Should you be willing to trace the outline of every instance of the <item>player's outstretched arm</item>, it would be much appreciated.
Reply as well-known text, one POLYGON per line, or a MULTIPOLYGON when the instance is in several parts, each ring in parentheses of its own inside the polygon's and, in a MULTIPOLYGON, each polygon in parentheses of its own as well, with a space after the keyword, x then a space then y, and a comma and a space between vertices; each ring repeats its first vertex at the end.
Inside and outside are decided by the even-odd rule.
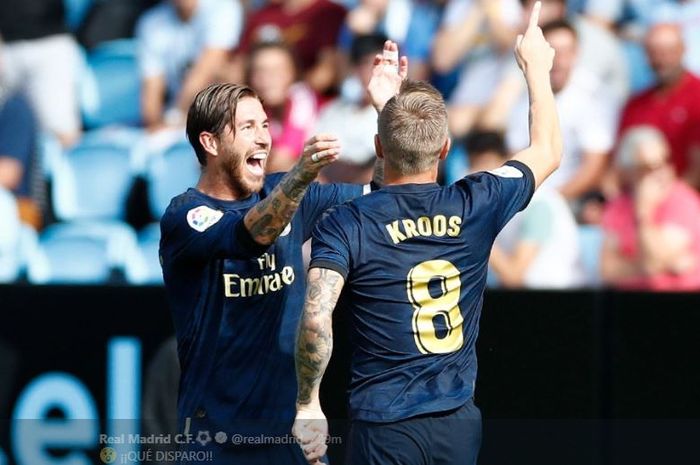
POLYGON ((558 168, 561 159, 562 147, 562 141, 555 100, 550 81, 550 71, 552 67, 554 56, 554 50, 546 40, 541 29, 538 25, 541 2, 537 2, 533 8, 528 27, 524 35, 519 35, 516 42, 515 53, 518 64, 524 74, 528 88, 530 104, 529 120, 530 124, 530 146, 517 154, 512 158, 525 164, 530 168, 534 175, 537 187, 558 168))
POLYGON ((299 206, 309 184, 315 180, 321 169, 336 160, 340 151, 340 146, 336 137, 328 134, 320 134, 313 137, 305 143, 302 155, 299 160, 267 197, 248 211, 244 218, 244 224, 257 244, 268 245, 273 243, 288 224, 299 206))
POLYGON ((332 323, 332 314, 344 285, 344 278, 338 272, 323 268, 311 268, 308 273, 306 297, 297 337, 296 350, 296 365, 298 389, 297 400, 297 413, 293 429, 293 433, 300 442, 305 456, 310 464, 317 464, 326 451, 326 440, 328 433, 327 423, 320 404, 319 393, 320 383, 331 356, 333 344, 332 323))

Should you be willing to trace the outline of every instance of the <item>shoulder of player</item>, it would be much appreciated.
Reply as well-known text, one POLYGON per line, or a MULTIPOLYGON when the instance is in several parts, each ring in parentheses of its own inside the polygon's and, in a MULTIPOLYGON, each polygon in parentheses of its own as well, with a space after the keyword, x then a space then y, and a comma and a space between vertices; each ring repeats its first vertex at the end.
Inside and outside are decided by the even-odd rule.
POLYGON ((166 230, 171 228, 178 224, 182 224, 183 220, 190 221, 193 216, 201 215, 210 216, 205 214, 209 212, 216 216, 222 215, 226 211, 212 199, 200 194, 193 189, 188 189, 187 191, 173 198, 166 210, 161 219, 161 227, 166 230))
POLYGON ((343 224, 343 228, 348 228, 355 224, 359 224, 360 221, 361 211, 363 207, 356 202, 363 197, 361 197, 349 200, 334 206, 326 210, 320 218, 320 222, 336 221, 343 224))

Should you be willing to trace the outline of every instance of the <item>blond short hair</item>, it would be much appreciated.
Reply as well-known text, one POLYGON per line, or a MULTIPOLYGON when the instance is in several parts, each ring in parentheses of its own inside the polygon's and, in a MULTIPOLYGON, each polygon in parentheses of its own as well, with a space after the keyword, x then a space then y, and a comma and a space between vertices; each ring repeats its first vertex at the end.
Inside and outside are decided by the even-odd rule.
POLYGON ((401 87, 399 94, 388 101, 379 116, 378 133, 384 155, 385 161, 392 169, 401 174, 407 175, 421 173, 431 169, 437 161, 448 136, 447 110, 441 94, 430 84, 420 81, 405 80, 401 87))

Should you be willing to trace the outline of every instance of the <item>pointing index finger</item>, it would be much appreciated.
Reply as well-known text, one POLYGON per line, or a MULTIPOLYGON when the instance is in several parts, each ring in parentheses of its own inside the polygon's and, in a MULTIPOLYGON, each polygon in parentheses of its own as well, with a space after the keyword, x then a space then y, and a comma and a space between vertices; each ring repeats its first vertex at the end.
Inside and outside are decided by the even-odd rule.
POLYGON ((529 22, 528 29, 533 29, 538 27, 538 23, 540 14, 541 6, 541 1, 537 1, 533 7, 530 18, 529 22))

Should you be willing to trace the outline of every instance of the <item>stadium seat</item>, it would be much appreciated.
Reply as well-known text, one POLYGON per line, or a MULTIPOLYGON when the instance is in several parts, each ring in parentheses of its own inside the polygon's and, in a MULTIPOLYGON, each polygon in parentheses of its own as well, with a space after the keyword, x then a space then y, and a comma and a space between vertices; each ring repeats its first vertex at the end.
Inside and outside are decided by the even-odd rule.
POLYGON ((21 224, 19 218, 17 205, 14 196, 9 192, 4 189, 0 188, 0 216, 1 220, 0 235, 0 283, 5 283, 12 282, 16 280, 20 270, 20 255, 18 251, 21 238, 21 224))
POLYGON ((80 98, 84 124, 88 128, 93 128, 116 124, 137 126, 141 123, 140 104, 140 89, 141 85, 137 62, 135 40, 125 39, 106 42, 99 45, 87 55, 87 64, 80 86, 80 98))
POLYGON ((585 282, 588 286, 597 286, 601 284, 600 273, 600 258, 602 247, 603 237, 603 233, 600 227, 595 225, 579 225, 578 230, 579 242, 581 254, 581 259, 585 282))
POLYGON ((56 215, 61 221, 93 219, 120 220, 124 218, 126 200, 133 181, 131 144, 127 142, 118 142, 106 136, 95 136, 87 135, 80 143, 65 153, 54 165, 51 172, 53 204, 56 215))
POLYGON ((115 279, 114 272, 121 273, 126 280, 137 282, 145 275, 143 262, 138 252, 136 234, 128 225, 118 222, 105 222, 75 221, 68 223, 58 223, 50 226, 42 233, 40 242, 41 252, 29 263, 28 276, 30 282, 37 284, 103 284, 115 279))
POLYGON ((193 149, 187 142, 179 142, 156 154, 150 159, 146 169, 146 177, 148 184, 148 196, 150 208, 154 217, 159 219, 162 215, 173 197, 196 185, 200 175, 200 167, 193 149))
POLYGON ((65 12, 65 21, 71 31, 76 32, 81 25, 94 1, 92 0, 63 0, 65 12))
POLYGON ((163 281, 162 273, 159 256, 160 228, 159 223, 153 223, 142 230, 139 235, 139 248, 144 261, 146 273, 143 280, 134 284, 139 284, 162 285, 163 281))

